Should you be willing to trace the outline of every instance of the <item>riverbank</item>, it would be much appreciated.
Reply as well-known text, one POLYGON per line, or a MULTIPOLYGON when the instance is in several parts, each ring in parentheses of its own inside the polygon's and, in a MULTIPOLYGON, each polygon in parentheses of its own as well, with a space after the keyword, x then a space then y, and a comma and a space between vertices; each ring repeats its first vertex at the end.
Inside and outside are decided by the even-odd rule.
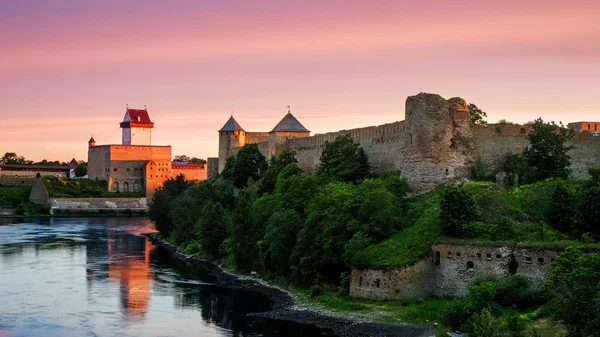
POLYGON ((256 316, 274 319, 291 321, 303 324, 308 324, 333 331, 337 335, 341 337, 389 337, 393 336, 404 337, 427 337, 434 336, 435 332, 432 328, 422 325, 398 323, 382 323, 346 313, 335 312, 325 309, 318 308, 306 303, 301 303, 297 297, 287 291, 252 277, 237 275, 227 272, 211 262, 180 253, 177 247, 153 234, 147 234, 149 241, 155 245, 163 248, 170 252, 176 259, 204 268, 215 280, 215 285, 228 288, 239 289, 258 292, 265 295, 271 300, 273 311, 251 314, 256 316))

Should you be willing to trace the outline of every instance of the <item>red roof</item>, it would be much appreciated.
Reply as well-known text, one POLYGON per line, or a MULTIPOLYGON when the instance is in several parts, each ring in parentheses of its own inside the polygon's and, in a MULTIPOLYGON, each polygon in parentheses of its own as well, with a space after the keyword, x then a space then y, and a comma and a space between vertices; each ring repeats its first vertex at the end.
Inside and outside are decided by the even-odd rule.
POLYGON ((127 109, 126 113, 123 120, 120 124, 122 128, 125 127, 145 127, 152 128, 154 124, 150 119, 147 110, 137 109, 127 109))
POLYGON ((202 169, 204 168, 204 164, 195 164, 179 163, 175 163, 173 162, 172 164, 172 168, 175 169, 182 169, 186 168, 191 169, 202 169))

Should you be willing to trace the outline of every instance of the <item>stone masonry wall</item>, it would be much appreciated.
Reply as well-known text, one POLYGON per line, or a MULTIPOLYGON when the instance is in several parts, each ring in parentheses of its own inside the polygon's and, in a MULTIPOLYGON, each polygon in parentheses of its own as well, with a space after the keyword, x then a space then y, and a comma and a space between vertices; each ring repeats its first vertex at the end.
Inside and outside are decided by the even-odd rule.
POLYGON ((469 284, 476 279, 485 276, 504 277, 510 275, 521 275, 539 287, 543 281, 545 274, 549 271, 551 262, 559 253, 555 251, 532 249, 527 247, 459 245, 438 244, 431 247, 431 252, 428 257, 411 266, 389 270, 361 270, 353 269, 351 274, 350 295, 354 297, 377 299, 400 299, 431 296, 463 296, 467 293, 469 284))
POLYGON ((123 210, 127 209, 138 210, 147 210, 147 205, 146 198, 52 198, 51 201, 52 209, 69 210, 92 211, 101 210, 123 210))
MULTIPOLYGON (((415 190, 426 190, 457 178, 470 177, 472 165, 477 157, 481 157, 494 171, 502 168, 506 153, 520 153, 528 144, 526 136, 532 129, 530 125, 493 124, 471 126, 466 102, 460 98, 445 99, 435 94, 421 93, 407 98, 405 112, 406 120, 382 125, 334 132, 306 137, 288 139, 284 136, 267 138, 264 133, 248 133, 250 142, 255 142, 267 159, 286 148, 296 150, 298 165, 306 173, 313 172, 326 142, 334 140, 338 135, 350 134, 364 149, 374 172, 401 172, 415 190)), ((586 178, 588 167, 600 165, 600 138, 588 132, 578 132, 571 143, 572 169, 575 177, 586 178)), ((227 157, 235 154, 243 142, 233 141, 221 132, 219 148, 219 172, 223 168, 227 157)))

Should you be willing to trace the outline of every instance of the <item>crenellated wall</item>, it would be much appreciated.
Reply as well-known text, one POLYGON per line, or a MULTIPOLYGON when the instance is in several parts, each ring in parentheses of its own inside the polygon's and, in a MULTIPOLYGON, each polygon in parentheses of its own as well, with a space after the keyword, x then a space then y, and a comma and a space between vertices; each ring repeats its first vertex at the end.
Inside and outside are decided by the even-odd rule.
MULTIPOLYGON (((374 172, 401 172, 415 191, 430 189, 457 178, 470 177, 473 164, 477 157, 481 157, 493 170, 502 169, 506 153, 519 153, 529 144, 526 136, 532 129, 531 125, 495 124, 471 126, 467 104, 463 99, 456 97, 447 100, 436 94, 421 93, 407 98, 405 111, 406 120, 377 126, 372 126, 309 136, 309 133, 275 134, 239 131, 231 132, 220 132, 218 168, 221 172, 227 158, 236 154, 240 147, 247 143, 257 143, 260 151, 267 159, 287 148, 295 150, 299 168, 308 173, 314 171, 326 142, 332 141, 339 135, 350 135, 363 147, 374 172)), ((576 133, 571 143, 573 148, 569 153, 572 157, 572 169, 575 177, 586 178, 588 167, 600 165, 600 137, 585 131, 576 133)))
POLYGON ((542 250, 530 247, 520 246, 489 246, 437 244, 432 246, 428 257, 419 261, 412 265, 391 270, 363 270, 353 269, 351 275, 350 296, 375 299, 400 299, 433 296, 462 296, 467 293, 469 284, 476 279, 487 276, 502 277, 513 275, 523 276, 537 286, 542 284, 546 273, 550 270, 551 263, 559 252, 551 250, 542 250))

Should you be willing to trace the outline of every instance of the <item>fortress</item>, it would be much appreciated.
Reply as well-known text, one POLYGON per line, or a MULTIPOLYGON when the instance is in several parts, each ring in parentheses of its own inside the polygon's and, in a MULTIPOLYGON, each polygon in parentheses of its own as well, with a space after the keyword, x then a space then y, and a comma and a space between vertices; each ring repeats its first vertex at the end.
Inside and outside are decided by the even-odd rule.
POLYGON ((98 145, 93 137, 88 141, 88 175, 89 179, 105 180, 108 184, 108 190, 112 192, 145 192, 146 198, 150 201, 154 191, 168 179, 183 174, 187 180, 206 180, 207 172, 205 165, 197 165, 172 162, 171 146, 161 146, 151 145, 151 132, 154 126, 146 109, 127 109, 124 118, 120 125, 122 129, 122 144, 98 145))
MULTIPOLYGON (((471 125, 467 104, 463 98, 451 98, 447 100, 436 94, 421 93, 406 99, 405 120, 382 125, 346 130, 311 136, 310 132, 289 112, 270 132, 247 132, 232 116, 219 131, 219 158, 209 158, 209 167, 218 167, 218 173, 223 170, 226 160, 246 144, 255 142, 266 159, 278 154, 284 149, 295 149, 299 167, 308 174, 313 171, 318 162, 325 143, 334 140, 337 136, 348 134, 364 148, 374 172, 400 172, 415 190, 426 190, 455 179, 469 177, 475 160, 479 157, 493 169, 501 169, 506 154, 520 152, 529 144, 526 136, 533 128, 529 125, 495 124, 471 125)), ((600 138, 594 133, 586 130, 576 133, 571 142, 572 171, 575 177, 586 177, 588 167, 600 165, 600 138)), ((212 169, 208 177, 216 176, 217 170, 212 169)), ((569 127, 580 130, 576 122, 569 127)))

